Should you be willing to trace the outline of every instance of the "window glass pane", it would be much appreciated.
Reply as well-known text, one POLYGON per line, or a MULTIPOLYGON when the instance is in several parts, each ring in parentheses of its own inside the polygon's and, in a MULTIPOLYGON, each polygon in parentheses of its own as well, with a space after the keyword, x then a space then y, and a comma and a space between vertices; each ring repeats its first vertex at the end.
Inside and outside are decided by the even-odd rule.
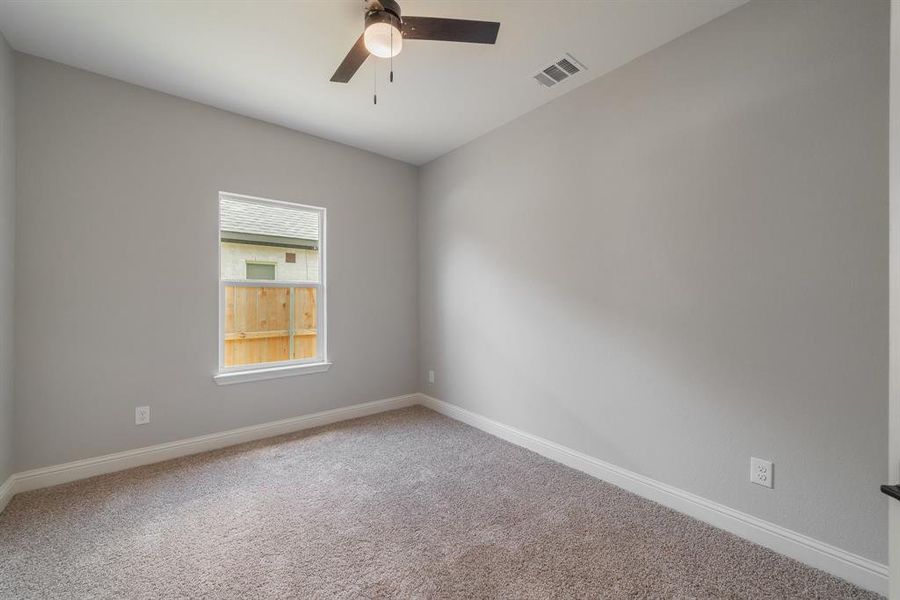
POLYGON ((317 288, 293 288, 294 298, 294 332, 293 359, 308 359, 318 357, 317 299, 317 288))
POLYGON ((234 196, 222 193, 220 197, 220 274, 224 306, 221 321, 222 332, 222 368, 274 364, 291 361, 324 361, 324 323, 319 322, 320 302, 322 298, 321 248, 324 209, 309 208, 291 204, 234 196))
POLYGON ((225 280, 270 279, 287 282, 307 281, 320 282, 320 215, 318 211, 284 205, 271 204, 223 196, 220 201, 221 278, 225 280), (274 265, 274 273, 270 276, 250 276, 264 271, 249 266, 252 262, 274 265))
POLYGON ((275 264, 253 263, 249 261, 246 265, 246 279, 251 280, 275 280, 276 268, 275 264))
POLYGON ((263 363, 316 358, 318 354, 318 313, 316 288, 294 287, 262 287, 225 285, 224 362, 225 367, 263 363))
POLYGON ((243 365, 288 360, 290 341, 290 290, 285 288, 225 286, 224 361, 225 366, 243 365))

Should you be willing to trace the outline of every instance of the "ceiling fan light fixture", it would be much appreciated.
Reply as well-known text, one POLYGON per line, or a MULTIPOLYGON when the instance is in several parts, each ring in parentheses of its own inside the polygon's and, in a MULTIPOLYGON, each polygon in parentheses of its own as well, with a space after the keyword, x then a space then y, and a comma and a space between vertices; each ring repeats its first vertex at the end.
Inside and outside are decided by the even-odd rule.
POLYGON ((384 15, 388 18, 380 19, 372 19, 367 25, 364 34, 364 41, 366 49, 373 55, 382 58, 389 58, 398 55, 402 48, 402 35, 393 15, 384 15))
MULTIPOLYGON (((364 31, 357 39, 332 76, 330 80, 337 83, 348 83, 354 75, 370 55, 381 58, 391 58, 401 52, 404 39, 487 44, 495 44, 500 26, 499 22, 414 16, 401 17, 400 7, 396 0, 365 0, 365 11, 364 31)), ((391 71, 391 81, 393 81, 393 71, 391 71)))

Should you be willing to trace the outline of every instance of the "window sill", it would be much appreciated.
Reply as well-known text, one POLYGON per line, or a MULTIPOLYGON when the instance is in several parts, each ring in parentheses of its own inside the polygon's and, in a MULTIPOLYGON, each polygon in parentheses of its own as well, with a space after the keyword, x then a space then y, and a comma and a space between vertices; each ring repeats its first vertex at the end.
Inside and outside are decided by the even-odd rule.
POLYGON ((219 385, 225 385, 285 377, 318 373, 328 371, 332 363, 328 362, 272 367, 220 373, 213 376, 214 381, 219 385))

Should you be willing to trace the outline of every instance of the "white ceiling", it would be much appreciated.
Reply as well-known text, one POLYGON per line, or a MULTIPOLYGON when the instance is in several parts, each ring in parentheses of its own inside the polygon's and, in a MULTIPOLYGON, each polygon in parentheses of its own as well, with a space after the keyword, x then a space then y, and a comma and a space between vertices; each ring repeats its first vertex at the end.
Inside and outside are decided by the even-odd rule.
POLYGON ((329 78, 362 30, 363 0, 255 1, 140 1, 123 2, 72 0, 65 2, 3 0, 0 4, 0 30, 14 49, 417 164, 425 163, 737 7, 747 0, 492 0, 399 0, 404 14, 500 21, 501 26, 496 46, 436 42, 408 41, 394 63, 395 83, 387 84, 387 60, 378 59, 378 106, 372 104, 373 60, 371 56, 349 84, 330 83, 329 78), (549 89, 539 86, 531 76, 569 51, 590 69, 549 89))

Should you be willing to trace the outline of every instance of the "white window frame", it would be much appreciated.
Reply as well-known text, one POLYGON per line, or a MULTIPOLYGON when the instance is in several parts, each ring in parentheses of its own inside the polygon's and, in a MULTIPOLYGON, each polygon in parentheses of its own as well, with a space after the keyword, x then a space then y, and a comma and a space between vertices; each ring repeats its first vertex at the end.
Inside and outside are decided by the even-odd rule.
POLYGON ((326 208, 239 194, 224 192, 219 193, 217 207, 218 288, 219 294, 218 335, 218 370, 213 379, 220 385, 305 374, 325 372, 331 365, 327 355, 326 242, 326 208), (221 200, 224 198, 263 205, 284 207, 314 212, 319 215, 318 281, 222 280, 221 249, 221 200), (224 366, 224 339, 226 286, 294 288, 316 288, 317 317, 316 326, 318 356, 312 358, 233 366, 224 366))

